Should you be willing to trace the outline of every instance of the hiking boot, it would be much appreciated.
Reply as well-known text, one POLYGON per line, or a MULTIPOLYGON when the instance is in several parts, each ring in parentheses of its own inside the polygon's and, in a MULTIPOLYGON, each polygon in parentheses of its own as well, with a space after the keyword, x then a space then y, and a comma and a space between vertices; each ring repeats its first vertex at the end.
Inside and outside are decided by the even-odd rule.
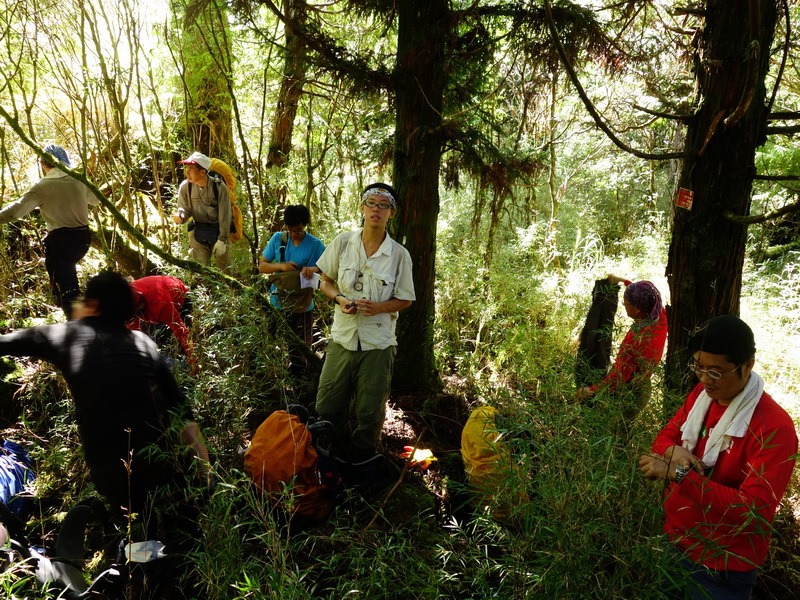
POLYGON ((377 483, 385 471, 385 461, 382 454, 376 454, 366 459, 350 463, 349 482, 355 485, 377 483))

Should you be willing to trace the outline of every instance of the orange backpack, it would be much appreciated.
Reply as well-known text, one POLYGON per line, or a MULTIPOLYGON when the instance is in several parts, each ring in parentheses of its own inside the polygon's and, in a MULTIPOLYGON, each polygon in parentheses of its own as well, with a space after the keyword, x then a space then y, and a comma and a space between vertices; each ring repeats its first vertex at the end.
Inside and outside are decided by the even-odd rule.
POLYGON ((311 434, 299 417, 284 410, 278 410, 271 414, 258 428, 244 456, 245 468, 257 487, 270 496, 273 501, 287 509, 292 516, 300 515, 316 520, 325 520, 333 508, 332 495, 322 480, 318 465, 318 455, 313 443, 311 434))

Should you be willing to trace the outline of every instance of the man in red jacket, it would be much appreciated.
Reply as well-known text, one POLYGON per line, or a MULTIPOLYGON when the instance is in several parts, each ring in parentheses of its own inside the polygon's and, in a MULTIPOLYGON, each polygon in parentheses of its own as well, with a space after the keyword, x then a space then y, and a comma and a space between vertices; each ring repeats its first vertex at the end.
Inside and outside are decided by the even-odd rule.
POLYGON ((146 276, 130 283, 134 298, 134 317, 128 322, 127 327, 133 330, 141 330, 143 324, 166 325, 179 343, 190 364, 194 365, 194 361, 189 334, 189 329, 191 310, 191 302, 187 295, 187 288, 182 281, 173 276, 146 276))
POLYGON ((763 379, 753 370, 755 351, 754 337, 750 328, 737 317, 726 315, 713 318, 690 339, 690 349, 693 353, 689 366, 700 382, 689 395, 685 403, 657 436, 652 446, 652 454, 641 456, 638 466, 646 478, 670 482, 665 492, 664 508, 666 520, 664 530, 674 546, 681 554, 680 566, 686 574, 680 579, 691 598, 750 598, 757 570, 764 562, 769 544, 771 523, 790 480, 798 447, 798 439, 792 419, 764 390, 763 379))

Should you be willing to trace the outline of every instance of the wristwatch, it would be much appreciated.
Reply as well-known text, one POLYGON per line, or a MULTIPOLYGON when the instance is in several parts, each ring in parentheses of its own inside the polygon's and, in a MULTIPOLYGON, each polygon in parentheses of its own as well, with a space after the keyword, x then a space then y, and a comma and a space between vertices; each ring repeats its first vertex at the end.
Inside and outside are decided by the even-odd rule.
POLYGON ((692 468, 691 466, 677 465, 675 469, 675 483, 681 484, 681 482, 689 472, 692 468))

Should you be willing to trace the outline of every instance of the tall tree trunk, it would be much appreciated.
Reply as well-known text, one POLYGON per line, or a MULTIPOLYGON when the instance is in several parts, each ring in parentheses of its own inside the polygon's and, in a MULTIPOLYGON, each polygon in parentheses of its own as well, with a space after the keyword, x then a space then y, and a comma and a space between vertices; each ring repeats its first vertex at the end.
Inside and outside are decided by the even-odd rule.
POLYGON ((232 123, 232 102, 227 79, 232 76, 232 58, 226 6, 222 0, 190 0, 185 6, 185 18, 182 53, 186 108, 186 123, 187 135, 193 149, 235 164, 235 154, 232 123))
POLYGON ((438 380, 433 353, 434 290, 437 219, 440 205, 438 189, 442 147, 441 126, 444 86, 444 48, 447 35, 446 24, 448 5, 447 0, 407 0, 398 4, 398 42, 396 72, 396 116, 394 174, 394 184, 400 200, 396 237, 410 252, 414 265, 415 302, 401 314, 398 324, 398 352, 394 374, 394 388, 398 391, 428 391, 437 387, 438 380))
MULTIPOLYGON (((726 210, 742 216, 749 213, 755 168, 754 161, 756 149, 764 143, 767 111, 764 80, 768 70, 769 53, 775 30, 777 14, 774 0, 707 0, 704 26, 698 41, 695 66, 699 108, 688 128, 685 148, 692 156, 682 164, 679 186, 694 193, 691 210, 676 207, 667 270, 672 302, 667 361, 668 389, 684 393, 692 382, 686 375, 685 365, 689 357, 686 347, 692 331, 711 317, 722 314, 738 314, 747 228, 722 216, 726 210)), ((671 414, 673 406, 665 409, 671 414)))
POLYGON ((558 168, 556 146, 558 122, 556 116, 558 84, 558 71, 553 69, 551 73, 551 82, 549 112, 549 150, 550 160, 548 181, 550 194, 551 205, 550 218, 545 243, 547 250, 547 256, 555 270, 560 271, 561 266, 559 257, 557 240, 558 230, 558 221, 561 191, 557 179, 558 168))
MULTIPOLYGON (((306 69, 306 46, 302 38, 296 34, 296 29, 303 27, 306 19, 307 6, 304 0, 284 0, 283 10, 288 19, 285 30, 285 54, 283 76, 270 136, 267 158, 266 172, 268 177, 266 198, 273 201, 276 209, 286 206, 286 186, 281 176, 283 168, 288 164, 292 145, 294 123, 303 89, 306 69)), ((280 226, 279 210, 274 210, 275 222, 272 227, 277 230, 280 226)))

